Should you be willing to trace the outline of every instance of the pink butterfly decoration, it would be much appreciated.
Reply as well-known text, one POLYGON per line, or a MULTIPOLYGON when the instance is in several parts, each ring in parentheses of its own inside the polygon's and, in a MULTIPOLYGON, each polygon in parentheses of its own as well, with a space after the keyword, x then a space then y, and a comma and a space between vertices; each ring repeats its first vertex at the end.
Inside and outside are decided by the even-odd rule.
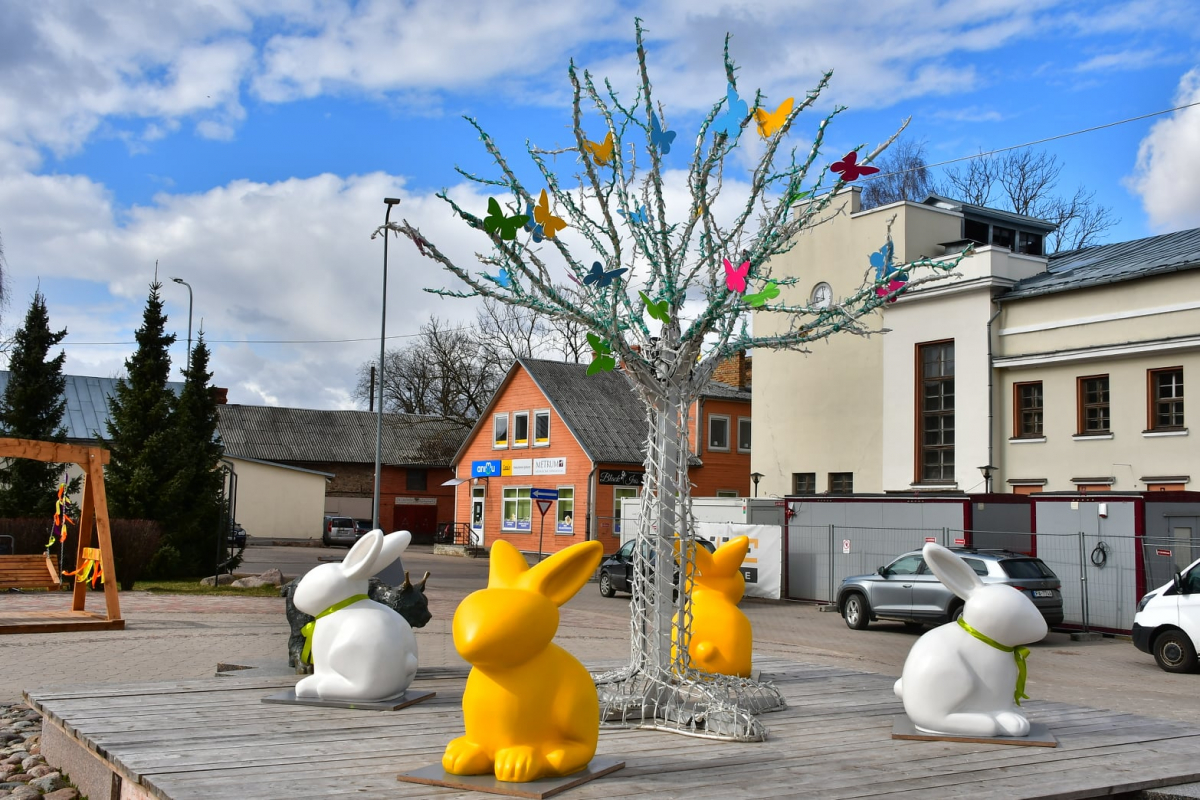
POLYGON ((857 151, 851 151, 845 155, 843 159, 832 164, 830 168, 833 172, 840 174, 843 180, 849 182, 866 175, 870 175, 880 172, 879 168, 867 165, 857 165, 857 151))
POLYGON ((735 269, 727 257, 724 261, 724 266, 726 273, 726 282, 729 290, 740 294, 744 294, 747 288, 747 279, 751 263, 747 260, 735 269))

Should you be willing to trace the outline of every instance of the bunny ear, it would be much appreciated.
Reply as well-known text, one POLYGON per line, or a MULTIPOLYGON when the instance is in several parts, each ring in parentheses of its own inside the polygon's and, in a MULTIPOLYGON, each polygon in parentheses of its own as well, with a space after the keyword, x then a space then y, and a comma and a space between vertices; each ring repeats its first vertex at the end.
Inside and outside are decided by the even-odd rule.
POLYGON ((957 596, 965 600, 983 585, 979 577, 969 565, 959 556, 946 548, 931 542, 925 544, 922 552, 925 561, 942 583, 952 590, 957 596))
POLYGON ((692 556, 698 572, 703 576, 710 576, 715 573, 716 568, 712 554, 705 548, 693 542, 691 544, 692 556))
POLYGON ((340 568, 344 576, 353 580, 368 578, 376 572, 373 567, 383 545, 384 536, 380 530, 373 530, 362 536, 353 546, 341 564, 340 568))
POLYGON ((517 548, 505 540, 499 539, 494 542, 489 554, 489 588, 512 588, 524 573, 529 569, 527 561, 517 548))
POLYGON ((552 555, 530 569, 522 582, 526 588, 544 595, 559 607, 572 598, 591 578, 598 566, 603 555, 603 545, 597 541, 588 541, 578 543, 552 555))
POLYGON ((411 533, 407 531, 397 531, 382 537, 382 548, 374 560, 374 567, 371 574, 376 574, 394 562, 407 548, 411 541, 411 533))
POLYGON ((749 537, 744 535, 735 538, 720 547, 710 556, 716 573, 723 575, 732 575, 739 570, 748 552, 750 544, 749 537))

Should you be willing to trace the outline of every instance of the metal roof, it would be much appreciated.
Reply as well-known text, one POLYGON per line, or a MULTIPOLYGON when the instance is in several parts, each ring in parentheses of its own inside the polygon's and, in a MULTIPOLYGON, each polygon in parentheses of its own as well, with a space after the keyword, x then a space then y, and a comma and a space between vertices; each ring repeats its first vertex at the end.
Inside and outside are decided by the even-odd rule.
MULTIPOLYGON (((377 414, 367 411, 332 411, 228 404, 218 406, 219 418, 218 428, 226 453, 234 457, 276 462, 313 462, 374 463, 377 414)), ((466 428, 440 417, 386 413, 383 418, 382 462, 394 466, 447 467, 467 434, 466 428)))
MULTIPOLYGON (((63 423, 67 430, 67 440, 95 443, 97 432, 106 439, 110 436, 108 398, 114 394, 118 378, 106 378, 70 375, 64 375, 65 381, 63 396, 66 401, 66 410, 63 423)), ((0 371, 0 396, 6 390, 11 371, 0 371)), ((177 395, 182 392, 184 382, 172 381, 166 385, 177 395)))
POLYGON ((931 192, 921 204, 926 205, 944 207, 954 211, 978 217, 990 218, 994 220, 1005 221, 1018 227, 1048 233, 1058 228, 1057 224, 1043 219, 994 208, 968 203, 931 192))
POLYGON ((1004 301, 1126 281, 1138 278, 1200 268, 1200 227, 1131 241, 1093 246, 1049 255, 1047 271, 1018 282, 998 299, 1004 301))

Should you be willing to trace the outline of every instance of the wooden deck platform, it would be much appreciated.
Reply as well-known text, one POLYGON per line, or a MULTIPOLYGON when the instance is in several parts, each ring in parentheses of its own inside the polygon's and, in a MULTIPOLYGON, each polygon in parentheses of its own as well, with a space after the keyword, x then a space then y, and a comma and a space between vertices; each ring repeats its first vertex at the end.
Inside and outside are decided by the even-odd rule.
MULTIPOLYGON (((896 798, 1084 798, 1200 780, 1200 726, 1049 702, 1025 701, 1032 719, 1045 723, 1060 743, 1057 748, 892 740, 893 715, 903 712, 887 676, 776 660, 755 662, 784 693, 790 708, 763 717, 771 732, 768 742, 753 744, 725 743, 660 732, 603 727, 598 752, 627 762, 623 770, 567 792, 563 798, 651 797, 696 799, 745 797, 896 798)), ((260 699, 295 681, 295 677, 230 677, 169 683, 110 685, 41 690, 26 699, 44 715, 47 756, 53 739, 88 752, 116 776, 113 798, 313 798, 348 797, 479 798, 483 795, 397 782, 396 774, 438 762, 446 742, 461 733, 461 699, 466 669, 422 669, 413 688, 436 691, 434 699, 392 713, 263 704, 260 699)))
MULTIPOLYGON (((0 634, 24 634, 103 630, 120 630, 125 628, 125 619, 109 619, 105 614, 86 611, 63 610, 59 611, 6 611, 0 608, 0 634)), ((64 602, 69 601, 69 597, 64 596, 64 602)))

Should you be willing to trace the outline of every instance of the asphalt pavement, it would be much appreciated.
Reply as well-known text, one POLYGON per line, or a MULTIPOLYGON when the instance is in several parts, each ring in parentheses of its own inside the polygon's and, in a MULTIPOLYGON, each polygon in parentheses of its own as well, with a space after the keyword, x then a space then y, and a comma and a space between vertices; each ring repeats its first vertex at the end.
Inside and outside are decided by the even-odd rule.
MULTIPOLYGON (((218 663, 271 659, 285 663, 288 632, 282 598, 203 596, 168 596, 122 592, 121 601, 126 630, 0 636, 0 702, 18 701, 22 689, 82 683, 171 680, 212 676, 218 663)), ((1031 648, 1028 689, 1030 697, 1194 722, 1200 713, 1195 701, 1200 675, 1173 675, 1159 670, 1152 657, 1137 651, 1128 640, 1111 638, 1079 643, 1062 633, 1053 633, 1031 648)), ((781 655, 800 662, 823 664, 898 676, 909 649, 919 634, 898 623, 875 623, 863 631, 850 631, 836 613, 822 613, 812 604, 747 600, 741 606, 754 625, 756 653, 781 655)), ((433 619, 417 632, 421 664, 429 666, 464 665, 451 644, 450 624, 455 607, 468 593, 486 585, 488 560, 433 555, 429 547, 414 546, 404 555, 404 565, 415 581, 428 570, 431 574, 426 590, 433 619)), ((629 597, 602 598, 593 582, 563 607, 557 641, 586 663, 614 662, 629 657, 629 597)), ((241 571, 250 575, 276 566, 290 579, 327 560, 339 560, 347 551, 333 548, 249 547, 241 571)), ((0 594, 0 606, 14 610, 69 607, 70 595, 55 593, 0 594)), ((89 593, 88 608, 101 609, 100 593, 89 593)))

